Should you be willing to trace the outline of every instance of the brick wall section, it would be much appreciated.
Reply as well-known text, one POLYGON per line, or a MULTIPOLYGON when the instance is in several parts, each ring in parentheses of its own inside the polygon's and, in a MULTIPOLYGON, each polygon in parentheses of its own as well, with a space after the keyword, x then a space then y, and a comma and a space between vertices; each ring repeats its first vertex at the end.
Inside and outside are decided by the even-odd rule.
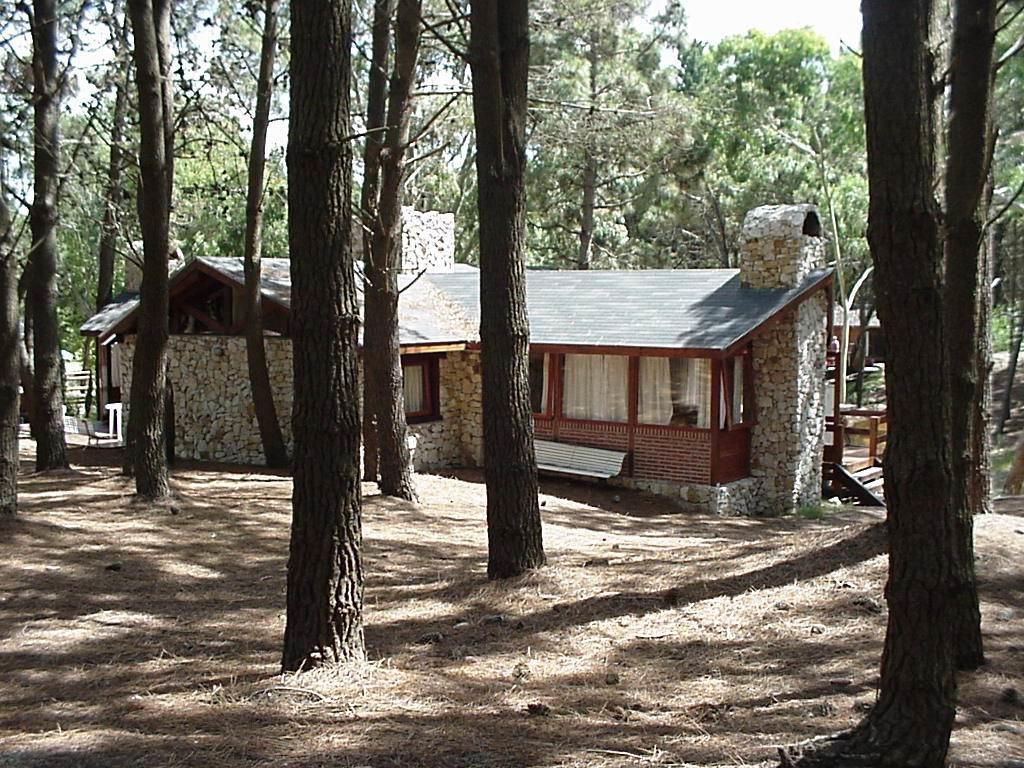
POLYGON ((710 469, 711 457, 710 432, 694 430, 675 430, 646 426, 637 427, 634 453, 633 476, 639 479, 663 480, 684 483, 710 483, 710 469))
POLYGON ((618 450, 624 451, 628 449, 628 433, 626 424, 586 422, 582 421, 566 420, 559 423, 558 434, 558 441, 591 447, 618 450))

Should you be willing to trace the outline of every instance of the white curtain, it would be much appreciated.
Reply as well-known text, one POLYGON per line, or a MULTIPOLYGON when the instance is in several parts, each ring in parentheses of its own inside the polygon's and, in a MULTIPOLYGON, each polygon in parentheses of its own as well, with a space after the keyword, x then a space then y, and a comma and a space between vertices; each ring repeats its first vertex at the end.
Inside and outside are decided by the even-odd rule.
POLYGON ((534 413, 543 413, 547 412, 548 397, 549 363, 550 355, 545 353, 541 355, 534 354, 530 355, 530 388, 532 409, 534 413))
POLYGON ((424 367, 420 365, 403 366, 403 394, 406 413, 417 413, 425 410, 424 393, 424 367))
POLYGON ((710 426, 710 413, 711 371, 710 360, 695 358, 666 358, 642 357, 640 361, 638 418, 641 423, 699 427, 706 428, 710 426))
POLYGON ((626 421, 628 417, 627 399, 628 357, 613 355, 587 355, 567 354, 565 358, 564 376, 563 414, 566 418, 605 421, 626 421))
POLYGON ((733 416, 732 420, 733 424, 743 423, 744 419, 744 357, 737 357, 732 360, 733 370, 733 387, 732 394, 733 416))

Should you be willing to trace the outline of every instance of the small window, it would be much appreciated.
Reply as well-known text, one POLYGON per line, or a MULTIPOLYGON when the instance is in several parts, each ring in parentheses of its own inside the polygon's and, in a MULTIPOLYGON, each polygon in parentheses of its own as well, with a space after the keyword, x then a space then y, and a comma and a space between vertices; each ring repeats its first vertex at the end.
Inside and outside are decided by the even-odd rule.
POLYGON ((549 410, 548 403, 549 354, 531 353, 529 359, 529 375, 530 393, 532 412, 539 415, 547 414, 549 410))
POLYGON ((438 399, 438 368, 436 359, 405 360, 402 365, 403 375, 403 394, 406 418, 411 423, 415 423, 440 419, 440 413, 438 399))
POLYGON ((711 381, 711 360, 699 358, 671 358, 641 357, 639 371, 638 418, 640 423, 649 424, 706 428, 710 427, 711 381))

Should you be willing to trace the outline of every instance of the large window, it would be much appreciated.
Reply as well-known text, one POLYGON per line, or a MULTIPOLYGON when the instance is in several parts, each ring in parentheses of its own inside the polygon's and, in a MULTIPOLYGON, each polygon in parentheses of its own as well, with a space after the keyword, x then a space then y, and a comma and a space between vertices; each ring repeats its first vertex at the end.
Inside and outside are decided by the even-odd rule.
POLYGON ((549 354, 532 353, 529 357, 529 377, 531 406, 534 414, 548 414, 548 396, 549 362, 550 358, 549 354))
POLYGON ((708 428, 710 424, 711 384, 711 360, 699 358, 673 358, 641 357, 639 371, 638 416, 639 423, 708 428))
POLYGON ((438 368, 436 358, 414 358, 402 361, 403 379, 403 395, 407 420, 412 423, 440 419, 438 399, 438 368))
POLYGON ((627 393, 628 389, 628 357, 615 355, 566 354, 564 360, 563 393, 563 414, 566 418, 601 421, 625 422, 628 418, 627 393))

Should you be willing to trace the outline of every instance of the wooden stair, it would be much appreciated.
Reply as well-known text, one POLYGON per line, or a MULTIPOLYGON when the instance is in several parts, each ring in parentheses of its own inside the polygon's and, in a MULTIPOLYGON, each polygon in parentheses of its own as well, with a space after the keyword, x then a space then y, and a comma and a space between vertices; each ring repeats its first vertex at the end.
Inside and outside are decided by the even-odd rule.
POLYGON ((855 470, 837 463, 829 463, 825 468, 826 491, 839 497, 853 500, 862 505, 884 507, 884 484, 882 467, 877 463, 860 467, 855 470))

